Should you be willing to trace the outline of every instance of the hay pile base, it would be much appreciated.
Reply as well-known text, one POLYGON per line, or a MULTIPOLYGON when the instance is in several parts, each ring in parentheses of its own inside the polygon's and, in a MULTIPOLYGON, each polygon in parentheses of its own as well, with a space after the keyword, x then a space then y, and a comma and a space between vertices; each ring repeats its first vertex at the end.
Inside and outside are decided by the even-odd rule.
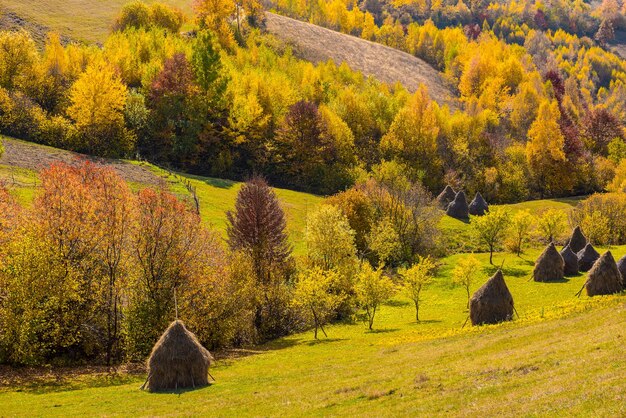
POLYGON ((564 262, 563 258, 556 248, 552 241, 544 250, 540 256, 536 261, 533 273, 533 278, 535 282, 543 282, 558 281, 564 279, 564 262))
POLYGON ((469 205, 468 209, 470 215, 479 216, 483 216, 489 209, 488 205, 487 203, 479 192, 477 192, 473 200, 469 205))
POLYGON ((446 210, 448 206, 454 199, 456 195, 456 193, 450 185, 447 185, 441 193, 437 196, 436 201, 439 206, 443 209, 446 210))
POLYGON ((589 272, 585 286, 588 296, 603 295, 607 295, 617 293, 621 291, 623 287, 622 282, 622 278, 615 261, 610 251, 607 251, 598 259, 589 272))
POLYGON ((570 276, 577 275, 579 271, 578 260, 577 256, 571 249, 568 244, 566 247, 561 250, 560 255, 562 256, 564 263, 564 276, 570 276))
POLYGON ((566 243, 574 253, 577 253, 583 249, 588 243, 587 239, 582 232, 580 226, 576 226, 572 232, 572 234, 566 243))
POLYGON ((454 199, 448 206, 446 213, 447 215, 457 219, 465 220, 469 219, 469 211, 466 197, 464 191, 459 191, 456 195, 454 199))
POLYGON ((208 369, 213 359, 209 351, 202 346, 193 333, 187 330, 183 323, 177 320, 170 325, 155 345, 148 360, 148 378, 145 386, 150 392, 173 390, 188 388, 196 388, 208 385, 208 369))
POLYGON ((512 296, 506 284, 501 269, 495 275, 488 280, 484 285, 475 292, 470 301, 470 318, 473 325, 489 324, 493 324, 513 319, 514 305, 512 296))
POLYGON ((589 242, 584 248, 577 253, 579 271, 586 272, 590 270, 593 266, 596 261, 601 256, 593 247, 589 242))

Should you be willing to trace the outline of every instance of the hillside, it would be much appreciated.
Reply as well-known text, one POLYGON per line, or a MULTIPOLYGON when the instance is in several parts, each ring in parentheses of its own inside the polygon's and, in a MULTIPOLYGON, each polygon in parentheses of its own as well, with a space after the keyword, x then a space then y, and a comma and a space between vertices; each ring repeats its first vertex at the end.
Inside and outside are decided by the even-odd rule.
POLYGON ((399 82, 411 91, 415 91, 420 84, 426 85, 432 98, 441 104, 446 103, 454 107, 454 94, 440 74, 426 62, 410 54, 379 44, 272 13, 266 12, 267 30, 279 38, 295 46, 296 54, 309 61, 316 62, 331 60, 338 64, 345 62, 352 68, 386 83, 394 83, 399 82))
MULTIPOLYGON (((58 377, 53 373, 35 380, 8 374, 0 382, 0 409, 3 414, 15 416, 25 415, 24 405, 29 405, 27 414, 53 416, 191 415, 211 413, 224 416, 300 416, 304 415, 381 416, 417 415, 442 416, 555 416, 617 416, 625 414, 626 364, 623 354, 623 330, 626 325, 626 306, 624 296, 577 299, 574 295, 585 278, 581 275, 560 283, 530 283, 526 277, 538 252, 534 251, 510 262, 505 272, 520 318, 511 323, 478 328, 462 326, 465 319, 463 289, 450 286, 449 271, 458 256, 445 259, 437 282, 424 293, 421 324, 415 324, 413 307, 400 295, 381 309, 372 333, 361 323, 333 325, 327 329, 328 337, 314 342, 311 332, 297 334, 248 351, 237 351, 248 356, 235 360, 218 352, 218 362, 211 372, 217 382, 204 389, 174 394, 151 394, 138 390, 146 375, 109 375, 105 373, 58 377)), ((622 255, 626 248, 613 248, 616 255, 622 255)))
MULTIPOLYGON (((183 183, 187 181, 196 188, 200 204, 200 213, 203 220, 216 226, 221 232, 225 234, 226 222, 225 212, 233 208, 237 193, 241 185, 240 182, 176 173, 169 173, 150 164, 142 162, 104 159, 90 157, 80 154, 5 137, 1 137, 6 152, 0 158, 0 178, 23 204, 27 204, 32 201, 38 182, 36 172, 54 162, 62 162, 71 163, 80 159, 87 159, 96 163, 112 166, 135 190, 145 187, 166 187, 176 194, 184 198, 189 198, 189 193, 183 183)), ((303 236, 307 211, 319 203, 322 198, 314 195, 282 189, 275 189, 287 216, 287 227, 296 251, 304 251, 303 236)))
MULTIPOLYGON (((40 41, 45 40, 45 33, 49 30, 56 31, 66 38, 84 42, 103 42, 110 31, 111 24, 122 6, 129 0, 1 0, 0 5, 0 27, 10 29, 17 29, 22 27, 32 33, 34 38, 40 41)), ((178 7, 190 15, 192 2, 185 0, 165 0, 164 3, 178 7)), ((156 0, 147 0, 146 3, 152 3, 156 0)))

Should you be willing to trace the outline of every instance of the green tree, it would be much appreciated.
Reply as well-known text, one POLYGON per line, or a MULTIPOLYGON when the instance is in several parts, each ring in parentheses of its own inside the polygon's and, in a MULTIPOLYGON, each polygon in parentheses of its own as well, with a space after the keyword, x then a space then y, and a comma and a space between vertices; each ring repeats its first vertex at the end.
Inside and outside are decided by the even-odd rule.
POLYGON ((368 326, 369 330, 373 330, 373 325, 376 313, 381 304, 385 302, 391 298, 395 292, 395 286, 391 279, 384 274, 382 268, 374 270, 369 263, 365 262, 362 266, 360 272, 358 273, 355 288, 357 299, 361 307, 365 310, 368 321, 368 326))
POLYGON ((520 256, 525 238, 526 239, 535 220, 528 210, 520 210, 514 214, 511 218, 510 230, 511 230, 513 237, 513 248, 517 255, 520 256))
POLYGON ((507 209, 500 207, 491 209, 485 216, 473 218, 471 224, 473 232, 478 239, 489 247, 490 255, 489 263, 493 265, 493 252, 495 248, 501 241, 506 231, 510 218, 510 214, 507 209))
POLYGON ((461 286, 466 290, 467 298, 467 309, 469 309, 471 287, 475 280, 480 268, 480 263, 478 259, 472 255, 470 255, 460 259, 452 272, 452 279, 454 284, 461 286))
POLYGON ((542 214, 538 219, 538 228, 543 237, 544 238, 551 242, 558 238, 565 231, 567 218, 565 213, 563 211, 555 209, 549 209, 542 214))
POLYGON ((399 235, 395 229, 394 225, 388 217, 385 217, 378 222, 372 229, 367 239, 370 250, 374 252, 378 260, 380 266, 384 267, 385 266, 400 255, 402 249, 399 235))
POLYGON ((610 240, 611 236, 611 232, 608 218, 598 211, 594 211, 590 213, 585 213, 580 223, 581 228, 585 233, 589 241, 597 245, 603 245, 611 243, 610 240))
POLYGON ((345 297, 343 294, 334 294, 331 290, 335 282, 339 281, 338 274, 334 271, 325 271, 318 267, 315 267, 300 274, 295 285, 292 302, 293 307, 299 312, 302 319, 309 325, 313 325, 314 329, 314 338, 318 339, 318 328, 326 336, 327 336, 324 326, 331 320, 336 310, 345 297))
POLYGON ((415 308, 416 321, 420 323, 419 314, 421 292, 433 282, 433 273, 436 267, 435 262, 429 257, 419 257, 417 262, 410 268, 398 271, 403 278, 403 289, 406 295, 414 302, 415 308))
POLYGON ((308 216, 305 237, 308 252, 308 256, 314 265, 318 266, 325 270, 337 269, 339 271, 345 271, 345 267, 352 268, 354 262, 356 258, 356 249, 354 243, 354 239, 355 233, 350 227, 348 220, 345 216, 337 207, 330 205, 322 205, 308 216))
POLYGON ((223 67, 221 59, 219 45, 212 33, 208 30, 202 30, 197 35, 193 45, 191 62, 197 84, 208 96, 209 100, 213 103, 222 98, 227 84, 226 80, 223 75, 223 67))

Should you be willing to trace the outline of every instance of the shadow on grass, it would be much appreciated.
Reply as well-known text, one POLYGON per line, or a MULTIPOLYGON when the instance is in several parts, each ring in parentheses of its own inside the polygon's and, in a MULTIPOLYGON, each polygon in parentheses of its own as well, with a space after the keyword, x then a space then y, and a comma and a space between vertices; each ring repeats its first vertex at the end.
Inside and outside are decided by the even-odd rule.
MULTIPOLYGON (((502 268, 502 271, 505 277, 529 277, 530 272, 526 269, 512 266, 507 266, 505 262, 502 268)), ((482 269, 490 275, 492 275, 496 273, 500 267, 500 265, 492 265, 482 269)))
POLYGON ((145 392, 152 395, 177 395, 179 396, 183 394, 209 388, 212 386, 212 382, 207 385, 193 388, 185 388, 173 390, 164 390, 152 392, 150 392, 146 390, 145 392))
POLYGON ((70 375, 66 376, 58 376, 53 380, 48 376, 31 377, 27 383, 22 384, 17 388, 13 390, 16 392, 25 392, 31 394, 42 394, 80 390, 88 388, 99 388, 126 385, 132 383, 137 383, 138 390, 143 381, 138 375, 124 374, 113 374, 109 375, 95 375, 87 376, 82 378, 70 375))
POLYGON ((217 188, 228 189, 233 187, 236 183, 236 182, 229 180, 213 178, 202 178, 202 179, 205 183, 209 185, 217 188))
POLYGON ((407 301, 395 300, 391 300, 384 303, 385 306, 394 307, 405 307, 410 305, 411 303, 407 301))
POLYGON ((367 330, 366 333, 376 334, 391 333, 396 332, 400 330, 399 328, 386 328, 384 329, 379 329, 367 330))
POLYGON ((186 179, 190 179, 200 181, 204 183, 213 187, 224 189, 229 189, 236 185, 238 182, 230 180, 225 179, 213 178, 209 178, 201 176, 185 173, 177 173, 178 175, 186 179))
POLYGON ((561 278, 563 279, 549 280, 551 281, 542 282, 540 283, 549 284, 553 284, 566 283, 570 281, 570 279, 568 278, 561 278))
POLYGON ((309 346, 315 346, 325 344, 342 341, 343 341, 347 340, 343 338, 321 338, 316 340, 312 340, 306 343, 309 346))

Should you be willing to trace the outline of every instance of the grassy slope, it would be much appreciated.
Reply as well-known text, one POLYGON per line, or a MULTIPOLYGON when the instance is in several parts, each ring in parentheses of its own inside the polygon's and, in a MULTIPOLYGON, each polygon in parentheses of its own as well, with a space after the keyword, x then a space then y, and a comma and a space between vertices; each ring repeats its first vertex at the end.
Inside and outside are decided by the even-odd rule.
MULTIPOLYGON (((100 42, 104 41, 109 31, 114 18, 122 6, 131 1, 127 0, 1 0, 0 5, 0 14, 4 11, 11 11, 23 19, 34 22, 75 40, 87 42, 100 42)), ((188 0, 163 0, 163 2, 180 8, 190 16, 192 2, 188 0)), ((156 0, 143 0, 147 3, 151 3, 156 0)))
POLYGON ((266 13, 268 31, 287 42, 296 45, 297 54, 310 61, 315 62, 325 61, 330 59, 337 63, 345 62, 353 69, 374 77, 383 82, 390 83, 401 82, 408 90, 415 91, 420 84, 424 84, 428 87, 431 97, 441 104, 446 103, 454 107, 454 95, 439 73, 426 62, 407 53, 375 43, 310 24, 271 13, 266 13))
MULTIPOLYGON (((111 160, 107 162, 118 170, 135 190, 149 186, 158 187, 158 182, 163 182, 173 192, 187 199, 189 194, 181 182, 181 178, 189 179, 196 188, 200 203, 200 211, 203 221, 212 224, 225 234, 226 221, 225 212, 234 208, 235 197, 242 183, 232 181, 181 174, 174 176, 154 166, 144 163, 111 160)), ((5 137, 0 137, 4 143, 7 152, 0 158, 0 179, 10 190, 21 204, 30 204, 34 198, 39 183, 36 169, 54 161, 72 162, 77 154, 5 137)), ((281 189, 274 189, 286 213, 287 219, 287 228, 297 253, 304 251, 303 237, 307 212, 321 201, 321 197, 310 194, 281 189)))
MULTIPOLYGON (((504 258, 504 272, 520 316, 511 324, 481 328, 461 327, 467 318, 465 290, 451 285, 449 273, 462 253, 443 259, 437 280, 424 294, 420 324, 415 324, 412 304, 401 295, 382 308, 375 324, 377 332, 367 333, 362 322, 329 326, 329 339, 313 342, 310 333, 294 335, 260 348, 259 354, 238 360, 221 360, 214 373, 219 382, 209 388, 179 395, 151 395, 137 391, 141 378, 127 377, 110 380, 100 377, 87 377, 84 381, 57 382, 51 386, 32 385, 14 390, 0 387, 0 415, 22 415, 26 404, 28 415, 124 415, 185 414, 212 411, 229 415, 298 415, 303 413, 384 415, 416 413, 443 414, 453 411, 460 415, 483 413, 513 415, 533 413, 552 414, 567 412, 578 414, 613 415, 622 413, 626 364, 621 354, 622 340, 621 334, 626 318, 624 296, 591 299, 574 297, 586 278, 582 275, 559 283, 536 283, 529 281, 533 263, 541 250, 532 248, 521 258, 508 254, 496 254, 493 262, 498 266, 504 258), (584 387, 587 379, 594 379, 594 386, 584 387)), ((232 208, 239 183, 215 179, 187 176, 198 191, 203 219, 224 231, 224 210, 232 208)), ((288 214, 290 233, 298 251, 303 251, 301 237, 307 210, 320 203, 320 197, 284 190, 276 190, 288 214)), ((6 154, 0 162, 0 174, 24 203, 28 203, 36 192, 36 172, 17 165, 1 166, 6 154)), ((569 210, 576 199, 528 202, 510 206, 513 210, 527 208, 536 212, 549 208, 569 210)), ((187 194, 180 181, 155 167, 146 166, 176 193, 187 194)), ((34 159, 64 158, 61 151, 35 145, 34 159)), ((468 225, 444 216, 442 225, 461 234, 468 233, 468 225)), ((483 276, 471 289, 477 289, 494 270, 488 263, 488 254, 477 254, 483 265, 483 276)), ((616 258, 626 253, 626 247, 612 248, 616 258)), ((123 163, 114 162, 122 170, 128 168, 123 163)), ((142 184, 132 184, 134 188, 146 187, 142 184)), ((131 170, 124 175, 138 175, 131 170)))
MULTIPOLYGON (((626 324, 626 296, 578 299, 573 296, 585 279, 582 275, 561 283, 544 284, 527 281, 533 262, 515 258, 508 263, 505 274, 521 318, 512 323, 480 328, 461 327, 466 318, 464 290, 449 286, 449 270, 459 255, 445 259, 437 281, 424 295, 421 324, 415 324, 413 307, 401 295, 382 308, 375 324, 376 332, 368 332, 362 323, 333 325, 328 330, 329 338, 314 342, 310 332, 284 338, 260 348, 257 354, 236 360, 220 360, 212 372, 218 382, 205 389, 178 394, 150 394, 138 391, 143 377, 89 377, 81 381, 55 382, 50 386, 32 385, 19 388, 0 389, 0 415, 187 415, 211 413, 224 416, 364 415, 369 416, 416 415, 569 415, 617 416, 626 413, 626 360, 623 355, 623 331, 626 324)), ((486 255, 481 255, 485 277, 492 272, 486 265, 486 255)), ((619 256, 626 251, 622 246, 613 250, 619 256)), ((525 258, 534 259, 539 251, 531 251, 525 258)))

